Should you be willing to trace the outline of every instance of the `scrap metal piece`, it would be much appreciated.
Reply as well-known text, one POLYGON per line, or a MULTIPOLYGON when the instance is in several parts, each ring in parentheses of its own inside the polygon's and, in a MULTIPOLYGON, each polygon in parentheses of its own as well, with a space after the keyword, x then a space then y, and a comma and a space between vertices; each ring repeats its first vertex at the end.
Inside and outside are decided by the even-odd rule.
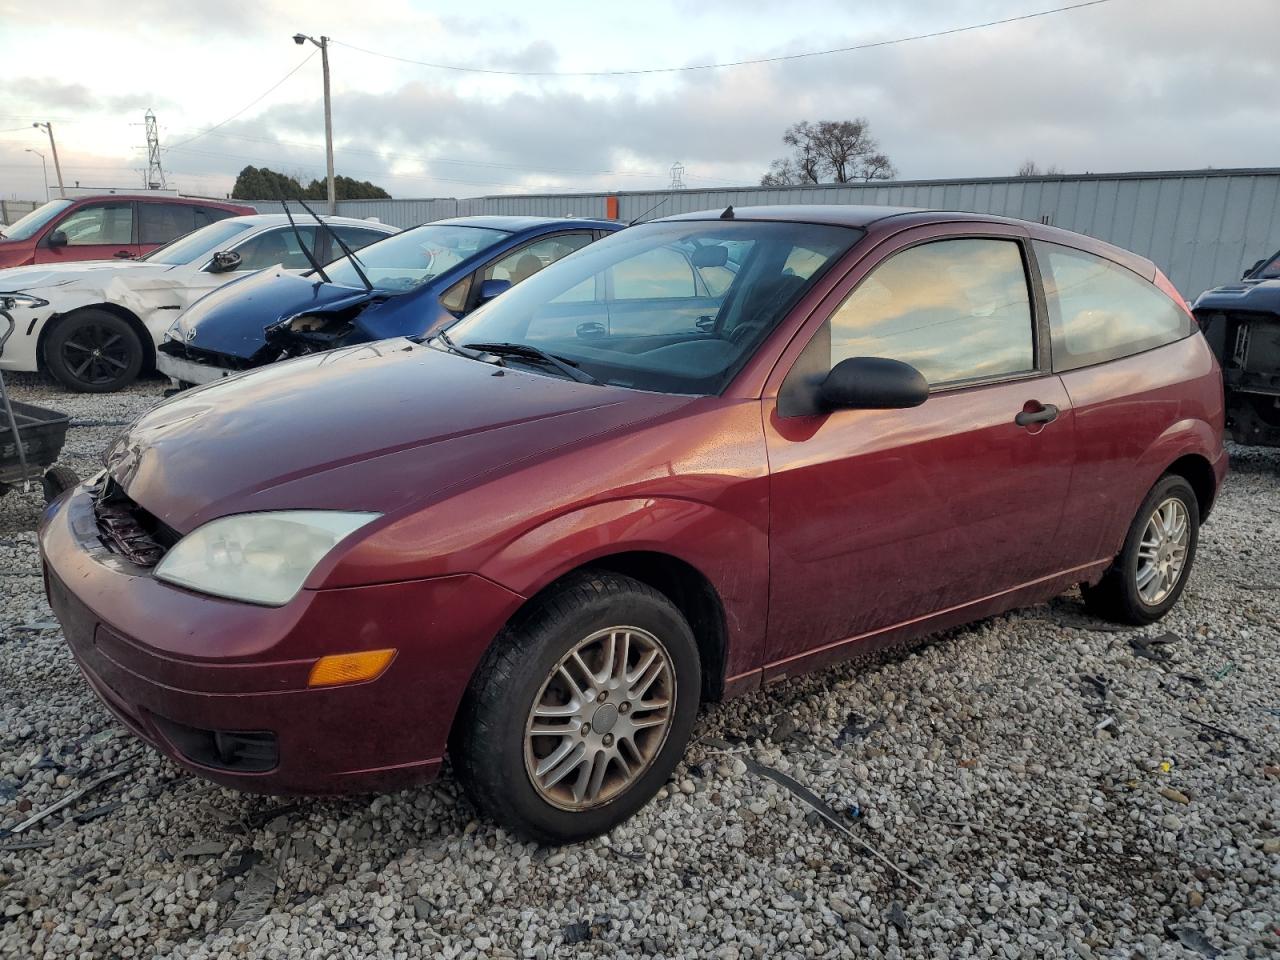
POLYGON ((52 815, 72 805, 81 798, 114 779, 121 777, 130 772, 133 768, 132 764, 127 767, 111 771, 96 778, 89 783, 75 790, 50 806, 34 814, 11 829, 10 833, 15 835, 20 834, 52 815))

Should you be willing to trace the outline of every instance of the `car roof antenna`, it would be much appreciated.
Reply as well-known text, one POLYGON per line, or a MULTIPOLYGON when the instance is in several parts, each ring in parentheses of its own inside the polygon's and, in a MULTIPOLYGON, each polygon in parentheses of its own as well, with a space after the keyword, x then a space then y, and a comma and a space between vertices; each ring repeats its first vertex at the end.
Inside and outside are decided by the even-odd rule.
POLYGON ((292 228, 296 239, 304 255, 325 283, 332 283, 327 275, 303 240, 286 200, 281 199, 282 206, 292 228))
POLYGON ((298 200, 306 210, 340 247, 350 262, 368 291, 373 291, 373 286, 362 268, 362 264, 345 242, 340 238, 330 225, 320 218, 302 199, 298 200))
POLYGON ((664 197, 651 207, 639 216, 628 222, 627 227, 632 226, 637 224, 650 214, 668 201, 669 197, 664 197))
POLYGON ((735 219, 734 206, 730 205, 725 208, 718 219, 725 220, 731 220, 735 219))

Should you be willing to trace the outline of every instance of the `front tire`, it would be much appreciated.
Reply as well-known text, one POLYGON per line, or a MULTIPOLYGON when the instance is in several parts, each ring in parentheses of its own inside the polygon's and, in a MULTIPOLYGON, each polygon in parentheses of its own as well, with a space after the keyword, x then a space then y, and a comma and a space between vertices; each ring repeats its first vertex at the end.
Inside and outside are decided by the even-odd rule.
POLYGON ((1119 622, 1137 625, 1149 624, 1163 617, 1179 599, 1190 575, 1198 542, 1199 518, 1198 501, 1190 484, 1182 476, 1166 475, 1157 482, 1141 505, 1129 529, 1122 551, 1097 585, 1081 587, 1087 609, 1096 615, 1119 622))
POLYGON ((76 392, 97 393, 114 392, 132 383, 142 370, 145 354, 141 339, 128 321, 108 311, 96 309, 84 309, 62 318, 48 335, 44 350, 44 359, 49 372, 66 387, 76 392))
POLYGON ((450 751, 460 780, 475 804, 492 819, 526 837, 546 844, 574 843, 606 832, 641 809, 667 780, 684 751, 700 703, 701 665, 692 631, 678 609, 658 591, 629 577, 602 571, 573 576, 530 605, 498 636, 473 678, 455 723, 450 751))

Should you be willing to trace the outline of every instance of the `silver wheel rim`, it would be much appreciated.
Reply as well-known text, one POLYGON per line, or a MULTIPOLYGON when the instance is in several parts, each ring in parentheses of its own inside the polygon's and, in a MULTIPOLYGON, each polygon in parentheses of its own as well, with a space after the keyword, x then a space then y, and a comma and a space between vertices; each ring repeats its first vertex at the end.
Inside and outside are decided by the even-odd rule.
POLYGON ((664 745, 674 716, 676 692, 671 658, 662 642, 650 632, 633 626, 616 626, 597 631, 576 644, 553 668, 540 689, 525 723, 525 767, 536 792, 549 803, 564 810, 580 811, 607 804, 634 783, 650 767, 664 745))
POLYGON ((1185 505, 1179 498, 1170 497, 1157 506, 1148 521, 1139 547, 1136 581, 1139 596, 1146 605, 1154 606, 1165 600, 1177 585, 1184 571, 1190 539, 1190 525, 1188 512, 1185 505))

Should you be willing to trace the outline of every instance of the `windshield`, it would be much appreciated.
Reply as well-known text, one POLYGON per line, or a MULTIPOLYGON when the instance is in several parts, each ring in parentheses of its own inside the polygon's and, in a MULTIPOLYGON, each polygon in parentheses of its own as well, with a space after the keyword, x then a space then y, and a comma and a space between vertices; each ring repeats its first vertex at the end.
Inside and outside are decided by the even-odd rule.
MULTIPOLYGON (((369 245, 359 252, 358 257, 371 283, 380 290, 399 293, 414 289, 463 261, 472 257, 510 236, 508 232, 491 229, 458 225, 428 224, 401 233, 369 245)), ((334 283, 358 287, 364 286, 350 261, 344 256, 325 266, 324 271, 334 283)))
POLYGON ((170 265, 180 265, 199 261, 224 248, 228 240, 250 229, 253 225, 236 218, 231 218, 207 225, 158 248, 140 259, 148 262, 170 265))
POLYGON ((1254 271, 1251 275, 1252 278, 1259 279, 1280 279, 1280 254, 1276 254, 1270 261, 1265 263, 1254 271))
POLYGON ((11 225, 0 229, 5 239, 21 240, 30 238, 38 232, 52 219, 71 205, 73 201, 65 199, 59 199, 45 203, 11 225))
MULTIPOLYGON (((601 382, 644 390, 684 394, 718 394, 828 266, 863 235, 858 229, 824 225, 716 220, 660 222, 633 227, 599 241, 551 265, 447 329, 448 339, 454 346, 520 344, 546 351, 601 382)), ((521 364, 524 359, 506 349, 502 361, 521 364)), ((549 372, 549 364, 529 361, 529 368, 549 372)), ((449 344, 438 339, 431 343, 445 350, 449 344)))

